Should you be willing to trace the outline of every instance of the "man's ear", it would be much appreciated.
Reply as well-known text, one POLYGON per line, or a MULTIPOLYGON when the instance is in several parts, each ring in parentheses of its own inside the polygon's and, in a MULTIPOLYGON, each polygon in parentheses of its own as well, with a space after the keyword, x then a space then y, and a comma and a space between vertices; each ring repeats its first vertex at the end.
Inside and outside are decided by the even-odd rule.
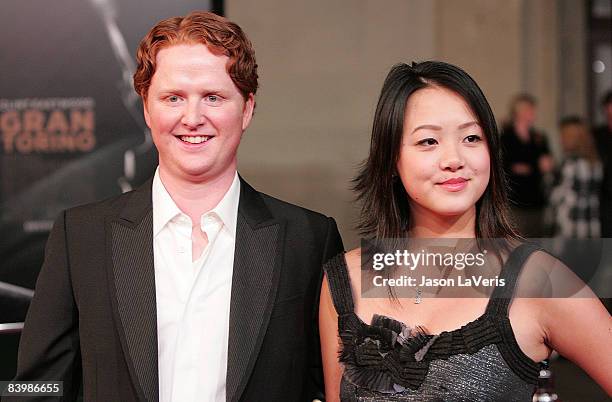
POLYGON ((151 127, 150 120, 150 116, 148 110, 148 106, 147 102, 146 97, 140 97, 142 98, 143 106, 143 112, 144 118, 146 123, 149 128, 151 127))
POLYGON ((251 92, 247 97, 244 107, 243 112, 243 116, 242 129, 243 131, 247 129, 250 124, 251 121, 253 116, 255 105, 255 100, 254 96, 251 92))

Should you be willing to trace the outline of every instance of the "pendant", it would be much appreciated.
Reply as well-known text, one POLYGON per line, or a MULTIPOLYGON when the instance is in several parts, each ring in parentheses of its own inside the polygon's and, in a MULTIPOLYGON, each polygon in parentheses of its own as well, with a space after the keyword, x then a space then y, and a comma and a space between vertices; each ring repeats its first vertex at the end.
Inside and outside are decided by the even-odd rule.
POLYGON ((418 288, 417 287, 416 292, 415 300, 414 304, 420 304, 422 301, 422 290, 418 288))

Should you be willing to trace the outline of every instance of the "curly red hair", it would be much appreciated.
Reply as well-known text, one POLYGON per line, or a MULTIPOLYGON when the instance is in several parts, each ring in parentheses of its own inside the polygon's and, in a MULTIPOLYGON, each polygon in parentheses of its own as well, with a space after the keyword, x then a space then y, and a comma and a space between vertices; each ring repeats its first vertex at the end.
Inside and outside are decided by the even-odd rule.
POLYGON ((232 80, 246 100, 250 94, 255 94, 258 87, 257 65, 252 44, 240 27, 227 19, 210 12, 195 11, 183 17, 173 17, 160 21, 145 36, 140 43, 137 52, 137 68, 133 78, 134 87, 137 93, 145 100, 156 68, 156 56, 160 49, 173 45, 183 43, 198 43, 206 45, 213 52, 226 55, 229 59, 227 70, 232 80))

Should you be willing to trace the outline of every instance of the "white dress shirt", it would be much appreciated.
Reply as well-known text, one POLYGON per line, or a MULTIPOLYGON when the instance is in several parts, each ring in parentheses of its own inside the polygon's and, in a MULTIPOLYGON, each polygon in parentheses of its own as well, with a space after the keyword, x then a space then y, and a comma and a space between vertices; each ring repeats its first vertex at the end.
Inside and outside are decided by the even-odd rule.
POLYGON ((240 182, 236 173, 230 188, 216 207, 201 216, 200 224, 208 239, 208 244, 198 259, 192 262, 191 219, 177 207, 161 181, 158 168, 155 174, 152 187, 154 255, 157 315, 159 392, 160 402, 226 401, 226 383, 230 303, 237 216, 240 191, 240 182))

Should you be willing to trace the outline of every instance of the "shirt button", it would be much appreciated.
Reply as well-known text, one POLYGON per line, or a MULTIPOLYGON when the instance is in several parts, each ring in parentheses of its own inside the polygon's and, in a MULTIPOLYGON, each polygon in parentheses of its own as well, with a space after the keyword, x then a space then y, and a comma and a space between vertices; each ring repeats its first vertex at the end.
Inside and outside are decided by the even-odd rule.
POLYGON ((177 250, 177 252, 183 254, 181 253, 185 253, 185 249, 183 247, 179 247, 177 250))

